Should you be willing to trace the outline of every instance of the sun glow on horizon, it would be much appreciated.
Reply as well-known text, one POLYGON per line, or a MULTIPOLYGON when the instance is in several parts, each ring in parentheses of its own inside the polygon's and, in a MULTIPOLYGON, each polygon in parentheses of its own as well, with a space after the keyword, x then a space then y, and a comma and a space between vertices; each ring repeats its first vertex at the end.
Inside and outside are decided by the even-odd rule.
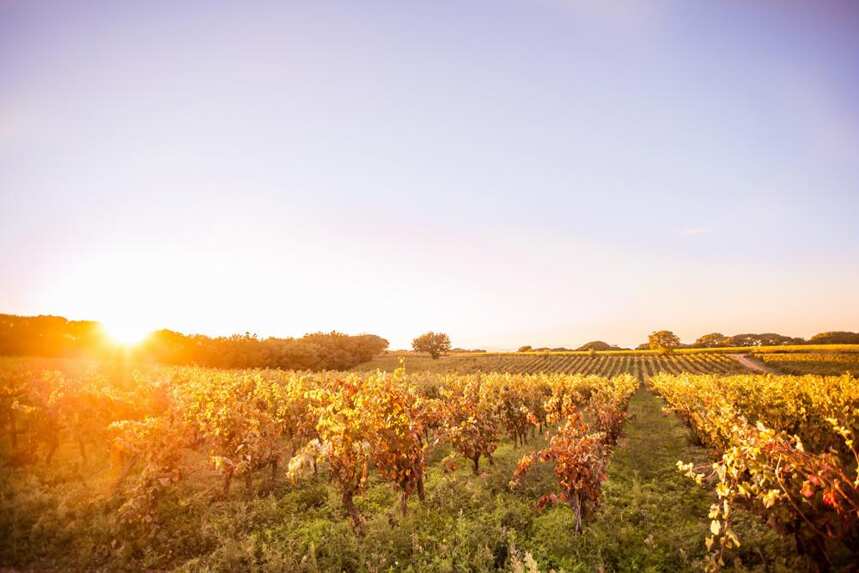
POLYGON ((147 339, 153 331, 153 329, 130 321, 110 321, 101 323, 103 331, 108 338, 115 343, 121 346, 129 347, 137 345, 141 343, 147 339))

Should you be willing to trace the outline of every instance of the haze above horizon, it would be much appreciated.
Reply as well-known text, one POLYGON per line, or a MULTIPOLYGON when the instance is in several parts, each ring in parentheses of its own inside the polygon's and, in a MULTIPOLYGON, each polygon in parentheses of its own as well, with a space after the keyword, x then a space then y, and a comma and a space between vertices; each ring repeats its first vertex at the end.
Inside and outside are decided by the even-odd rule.
POLYGON ((445 331, 458 347, 572 346, 597 339, 628 347, 645 341, 648 332, 667 327, 688 342, 707 332, 774 332, 803 338, 824 330, 859 330, 859 234, 859 6, 848 1, 739 3, 514 1, 432 2, 223 2, 71 3, 4 0, 0 10, 0 312, 101 320, 126 328, 161 328, 218 335, 249 331, 265 336, 298 336, 311 331, 371 332, 400 348, 425 330, 445 331))

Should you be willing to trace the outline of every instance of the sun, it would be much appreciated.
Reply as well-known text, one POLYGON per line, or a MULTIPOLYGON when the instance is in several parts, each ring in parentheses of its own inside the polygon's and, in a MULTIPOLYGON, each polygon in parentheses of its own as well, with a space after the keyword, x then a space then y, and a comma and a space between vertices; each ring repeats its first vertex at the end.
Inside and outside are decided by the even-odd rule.
POLYGON ((102 322, 102 327, 107 337, 119 345, 127 347, 139 344, 145 340, 150 334, 152 330, 146 327, 130 322, 116 321, 118 322, 102 322))

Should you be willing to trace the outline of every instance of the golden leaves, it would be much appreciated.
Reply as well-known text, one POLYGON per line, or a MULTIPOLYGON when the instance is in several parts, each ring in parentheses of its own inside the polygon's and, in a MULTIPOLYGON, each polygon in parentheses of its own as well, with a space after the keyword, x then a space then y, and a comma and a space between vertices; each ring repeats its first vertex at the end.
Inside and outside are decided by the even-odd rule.
MULTIPOLYGON (((709 513, 711 535, 705 540, 708 550, 717 548, 711 555, 713 569, 722 566, 725 549, 739 547, 740 541, 730 525, 731 505, 738 496, 751 501, 755 510, 762 513, 772 522, 783 527, 800 526, 810 537, 839 539, 852 535, 859 522, 859 480, 855 460, 859 460, 850 426, 839 421, 849 417, 859 403, 859 387, 856 383, 846 384, 844 378, 765 376, 731 376, 659 375, 652 378, 653 385, 667 400, 671 408, 690 424, 705 444, 720 451, 722 458, 713 464, 711 477, 721 505, 712 505, 709 513)), ((701 484, 702 478, 690 465, 678 462, 677 469, 701 484)))

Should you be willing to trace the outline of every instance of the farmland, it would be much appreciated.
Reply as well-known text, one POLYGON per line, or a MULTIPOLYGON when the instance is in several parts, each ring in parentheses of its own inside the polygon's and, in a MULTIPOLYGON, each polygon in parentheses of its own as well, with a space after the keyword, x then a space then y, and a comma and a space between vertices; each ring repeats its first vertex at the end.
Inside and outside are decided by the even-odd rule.
POLYGON ((148 2, 0 0, 0 573, 85 572, 222 573, 859 573, 859 210, 859 0, 732 2, 646 1, 436 2, 148 2))
POLYGON ((557 519, 545 525, 573 532, 589 525, 599 504, 606 468, 624 423, 627 404, 639 384, 633 376, 601 377, 557 375, 395 375, 221 370, 58 361, 2 360, 4 427, 2 497, 2 562, 19 567, 78 569, 171 568, 230 570, 249 568, 308 571, 397 569, 400 562, 419 570, 454 570, 469 564, 482 571, 528 554, 515 552, 515 535, 539 515, 536 505, 556 506, 557 519))
MULTIPOLYGON (((777 570, 794 570, 819 557, 760 521, 761 508, 732 498, 730 513, 711 517, 716 494, 676 469, 679 461, 703 473, 728 445, 712 439, 701 419, 723 390, 749 417, 771 425, 788 442, 798 423, 765 407, 812 401, 820 416, 802 437, 815 451, 838 444, 838 434, 822 419, 838 408, 849 431, 855 431, 856 385, 852 378, 777 378, 749 375, 738 362, 722 354, 646 355, 452 355, 435 361, 416 356, 435 371, 406 361, 407 371, 379 372, 386 355, 354 373, 307 373, 272 370, 224 370, 76 360, 2 359, 2 497, 0 561, 19 568, 341 571, 414 570, 510 570, 530 563, 542 570, 698 570, 721 560, 777 570), (468 371, 468 361, 488 360, 508 373, 445 373, 453 365, 468 371), (678 415, 664 416, 662 399, 646 386, 651 383, 678 415), (720 522, 721 536, 708 541, 714 519, 720 522)), ((848 524, 839 539, 816 543, 836 565, 851 553, 842 544, 856 528, 848 524)), ((824 504, 815 510, 826 520, 838 515, 824 504)), ((855 470, 846 457, 838 470, 849 477, 855 470)))
POLYGON ((705 349, 699 348, 679 349, 666 355, 653 351, 551 352, 483 353, 472 352, 452 353, 434 360, 429 355, 412 352, 388 352, 355 367, 356 371, 393 370, 404 364, 409 371, 425 371, 441 373, 466 372, 499 372, 522 373, 552 372, 572 374, 594 374, 606 376, 628 373, 643 379, 658 373, 729 374, 751 371, 737 360, 737 356, 747 356, 764 367, 787 374, 809 374, 836 375, 846 372, 856 375, 859 371, 859 345, 793 345, 762 347, 738 347, 705 349))
POLYGON ((653 388, 666 398, 670 408, 689 424, 700 442, 718 452, 720 458, 713 464, 678 463, 678 467, 698 483, 709 483, 717 495, 709 513, 712 522, 706 543, 709 552, 708 559, 713 567, 723 566, 729 554, 743 542, 732 527, 738 506, 755 511, 775 529, 795 539, 797 549, 817 563, 845 567, 855 564, 859 551, 855 540, 859 523, 859 450, 855 441, 859 431, 859 385, 849 374, 838 377, 750 376, 667 375, 659 374, 652 379, 653 388))
POLYGON ((850 373, 854 376, 859 376, 859 354, 853 353, 819 352, 809 353, 775 353, 761 354, 756 356, 768 366, 786 374, 800 375, 805 374, 838 375, 845 372, 850 373))
POLYGON ((686 372, 701 373, 740 373, 748 370, 728 355, 720 353, 697 353, 662 355, 650 353, 539 353, 456 353, 434 360, 428 356, 414 353, 387 353, 369 362, 360 365, 355 369, 363 371, 381 370, 391 371, 399 367, 401 360, 408 371, 427 371, 444 373, 457 372, 507 372, 521 374, 545 372, 609 376, 627 373, 641 378, 661 372, 676 373, 686 372))

